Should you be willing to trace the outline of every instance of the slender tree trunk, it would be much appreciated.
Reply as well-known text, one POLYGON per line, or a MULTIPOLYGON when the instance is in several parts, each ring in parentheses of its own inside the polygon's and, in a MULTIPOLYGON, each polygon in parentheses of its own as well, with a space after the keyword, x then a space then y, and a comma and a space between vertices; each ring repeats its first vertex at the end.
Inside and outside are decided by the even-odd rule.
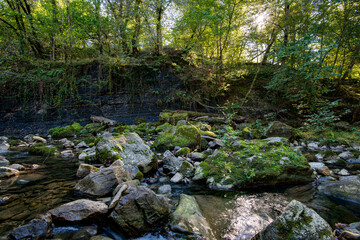
POLYGON ((142 5, 142 0, 136 0, 135 4, 135 11, 136 13, 135 18, 135 22, 134 33, 132 39, 132 53, 133 55, 137 55, 139 51, 138 46, 138 39, 140 32, 141 24, 140 7, 141 3, 142 5))
POLYGON ((155 53, 158 57, 159 56, 162 50, 162 26, 161 26, 163 14, 164 9, 163 7, 162 0, 157 0, 156 13, 157 13, 156 26, 156 38, 155 49, 155 53))

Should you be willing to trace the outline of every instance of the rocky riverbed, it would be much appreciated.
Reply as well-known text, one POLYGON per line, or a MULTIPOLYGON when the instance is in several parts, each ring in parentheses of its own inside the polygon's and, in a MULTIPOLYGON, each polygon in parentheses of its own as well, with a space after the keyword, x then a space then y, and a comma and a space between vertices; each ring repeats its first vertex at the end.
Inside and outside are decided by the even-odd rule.
POLYGON ((126 239, 130 238, 157 239, 286 239, 335 239, 340 236, 344 239, 352 239, 360 234, 356 224, 346 225, 360 221, 360 177, 360 143, 357 138, 343 136, 357 136, 359 128, 350 128, 343 125, 341 140, 312 134, 304 130, 295 129, 281 122, 273 122, 263 126, 257 122, 246 122, 242 119, 232 126, 226 125, 221 118, 186 112, 165 112, 160 115, 160 123, 146 123, 139 118, 134 125, 122 125, 105 118, 93 118, 94 123, 85 126, 75 123, 69 126, 50 129, 47 136, 28 135, 24 138, 1 136, 0 151, 0 236, 11 239, 42 239, 46 238, 67 239, 126 239))

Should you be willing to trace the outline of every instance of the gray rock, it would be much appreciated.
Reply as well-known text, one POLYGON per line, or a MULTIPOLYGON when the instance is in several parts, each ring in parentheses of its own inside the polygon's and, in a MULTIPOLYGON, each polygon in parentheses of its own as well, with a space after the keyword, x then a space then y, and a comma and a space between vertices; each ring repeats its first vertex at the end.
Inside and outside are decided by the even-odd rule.
POLYGON ((29 143, 38 142, 46 143, 47 142, 46 139, 42 138, 43 137, 32 135, 34 134, 30 134, 26 136, 25 135, 24 140, 29 143))
POLYGON ((87 144, 83 141, 76 145, 77 148, 89 148, 89 145, 87 144))
POLYGON ((351 174, 345 169, 343 169, 337 173, 338 175, 343 176, 350 176, 351 174))
POLYGON ((184 161, 181 166, 179 170, 180 173, 185 177, 189 178, 194 176, 195 169, 193 165, 187 161, 184 161))
POLYGON ((65 150, 60 153, 60 154, 62 158, 73 158, 75 156, 73 152, 71 151, 73 150, 65 150))
POLYGON ((74 189, 79 192, 99 197, 103 196, 111 192, 116 185, 126 181, 130 180, 129 174, 123 167, 115 166, 116 167, 111 167, 100 169, 96 172, 91 173, 82 179, 75 185, 74 189))
POLYGON ((189 158, 194 161, 203 161, 205 159, 205 155, 202 153, 197 152, 193 152, 189 154, 189 158))
POLYGON ((131 165, 125 165, 123 166, 125 170, 127 170, 130 174, 131 179, 135 179, 135 178, 140 170, 139 169, 138 167, 131 165))
POLYGON ((295 129, 290 126, 284 123, 278 121, 274 121, 274 122, 270 124, 270 126, 266 129, 265 134, 266 137, 283 137, 289 139, 293 137, 295 133, 295 129))
POLYGON ((104 203, 93 201, 86 199, 80 199, 78 200, 64 204, 56 208, 49 211, 54 222, 66 222, 77 223, 83 221, 95 221, 104 216, 108 211, 108 206, 104 203))
POLYGON ((0 167, 0 178, 6 178, 19 175, 19 171, 18 170, 7 167, 0 167))
POLYGON ((276 220, 271 223, 263 230, 254 237, 253 236, 252 240, 268 239, 281 239, 304 240, 336 240, 335 236, 332 234, 332 230, 329 224, 323 219, 313 210, 307 207, 301 203, 295 200, 293 200, 287 207, 282 214, 276 220))
POLYGON ((78 156, 79 161, 80 160, 85 160, 88 155, 87 153, 83 152, 78 156))
POLYGON ((76 176, 79 178, 83 178, 91 173, 95 172, 96 168, 96 167, 93 166, 88 164, 80 164, 80 165, 77 171, 76 176))
POLYGON ((7 167, 20 171, 22 171, 26 169, 23 165, 19 164, 13 164, 7 167))
POLYGON ((96 236, 94 236, 89 239, 92 240, 113 240, 113 238, 105 237, 107 236, 98 235, 96 236))
POLYGON ((264 140, 268 141, 268 145, 277 145, 282 143, 287 144, 289 143, 289 140, 287 138, 281 137, 269 137, 264 140))
POLYGON ((135 166, 142 170, 142 172, 146 173, 150 171, 154 165, 153 158, 154 153, 150 149, 150 147, 145 144, 138 134, 134 133, 131 133, 125 136, 123 135, 119 137, 115 138, 108 134, 104 135, 102 140, 95 146, 98 152, 104 151, 108 151, 112 156, 120 156, 120 159, 122 159, 125 165, 130 165, 135 166))
POLYGON ((71 239, 74 240, 87 240, 91 237, 96 235, 98 232, 97 227, 95 226, 84 226, 86 227, 82 227, 71 236, 71 239))
POLYGON ((356 240, 360 239, 360 222, 356 222, 348 225, 343 229, 339 230, 341 231, 340 237, 339 235, 338 239, 354 240, 356 240))
POLYGON ((170 157, 165 157, 163 160, 163 168, 165 173, 173 172, 177 172, 181 167, 184 160, 182 157, 168 156, 170 157))
POLYGON ((175 211, 171 216, 170 224, 173 231, 177 231, 183 233, 191 234, 192 233, 201 236, 201 239, 205 239, 210 240, 215 239, 215 236, 209 224, 206 219, 202 214, 199 205, 194 197, 182 194, 180 196, 180 201, 175 211))
POLYGON ((181 173, 177 173, 169 180, 174 183, 178 183, 182 181, 183 179, 183 175, 181 173))
POLYGON ((346 160, 346 168, 349 170, 355 171, 356 170, 360 170, 360 158, 358 159, 350 159, 346 160))
POLYGON ((10 163, 4 156, 0 156, 0 166, 5 166, 10 165, 10 163))
POLYGON ((345 160, 352 158, 354 158, 354 156, 351 152, 347 151, 348 152, 343 152, 337 156, 339 156, 339 157, 345 160))
POLYGON ((337 181, 325 182, 318 187, 319 192, 323 193, 328 196, 336 199, 342 201, 347 208, 353 209, 356 211, 359 209, 360 205, 360 178, 357 176, 350 176, 337 181))
POLYGON ((123 233, 130 237, 139 237, 151 231, 155 228, 165 223, 169 214, 169 205, 165 197, 156 194, 149 189, 143 186, 131 186, 124 192, 124 196, 120 200, 113 211, 110 216, 120 228, 122 233, 123 233))
POLYGON ((117 121, 113 120, 100 116, 92 116, 90 117, 91 121, 92 121, 96 123, 101 123, 103 125, 111 126, 115 126, 117 125, 117 121))
POLYGON ((203 170, 201 166, 199 166, 195 169, 195 173, 193 179, 194 180, 203 180, 205 179, 203 170))
POLYGON ((330 171, 328 167, 323 163, 319 162, 309 162, 309 164, 318 174, 326 176, 330 176, 330 171))
POLYGON ((315 155, 315 156, 318 161, 323 161, 324 159, 324 158, 322 154, 319 153, 315 155))
POLYGON ((336 147, 330 146, 330 150, 334 151, 332 152, 340 153, 344 151, 345 147, 346 146, 343 145, 339 146, 334 146, 336 147))
POLYGON ((0 152, 3 151, 7 151, 10 147, 10 145, 5 141, 2 143, 0 143, 0 152))
POLYGON ((28 239, 36 240, 39 239, 44 239, 48 236, 50 235, 50 231, 48 223, 45 220, 41 219, 32 219, 28 224, 18 227, 11 232, 8 238, 13 240, 28 239))
POLYGON ((224 146, 223 142, 219 139, 214 139, 216 140, 211 141, 208 143, 208 147, 211 149, 217 149, 222 147, 223 146, 224 146))
POLYGON ((316 142, 310 142, 312 143, 308 143, 307 148, 312 151, 318 151, 320 149, 318 143, 316 142))
POLYGON ((158 192, 160 194, 171 194, 171 192, 172 190, 170 185, 166 184, 167 185, 163 185, 159 187, 158 192))

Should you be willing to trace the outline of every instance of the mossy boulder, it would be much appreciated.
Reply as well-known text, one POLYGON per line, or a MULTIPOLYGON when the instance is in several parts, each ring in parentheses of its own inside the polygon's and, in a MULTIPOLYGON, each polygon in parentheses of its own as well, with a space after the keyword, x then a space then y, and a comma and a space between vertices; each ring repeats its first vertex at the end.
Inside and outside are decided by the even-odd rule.
POLYGON ((161 134, 158 136, 154 143, 154 146, 159 150, 165 150, 174 148, 175 146, 184 147, 188 147, 192 149, 196 148, 196 147, 201 145, 201 136, 200 131, 196 126, 189 124, 185 124, 187 125, 174 126, 161 134))
POLYGON ((102 162, 110 161, 111 162, 121 159, 124 163, 124 165, 129 165, 137 167, 143 172, 145 173, 149 172, 152 168, 156 166, 156 162, 153 157, 154 153, 150 149, 143 141, 138 134, 134 133, 129 133, 129 134, 117 136, 115 137, 110 134, 103 135, 99 141, 96 146, 96 158, 102 162))
POLYGON ((164 132, 172 128, 172 125, 166 122, 166 123, 163 124, 159 126, 157 126, 155 130, 157 131, 155 132, 164 132))
POLYGON ((266 130, 265 132, 265 136, 268 137, 283 137, 289 139, 293 138, 295 136, 296 132, 294 128, 284 123, 277 121, 273 121, 266 130))
POLYGON ((252 240, 269 239, 281 239, 304 240, 311 240, 315 239, 320 240, 334 240, 336 239, 332 232, 330 225, 313 210, 307 207, 301 203, 295 200, 293 200, 279 217, 265 228, 265 229, 252 238, 252 240))
POLYGON ((186 147, 182 148, 175 152, 175 156, 185 156, 191 152, 190 148, 186 147))
POLYGON ((164 122, 168 122, 172 124, 176 124, 178 121, 183 120, 187 120, 189 116, 187 112, 161 112, 159 116, 160 121, 164 122))
POLYGON ((287 144, 282 142, 276 145, 269 144, 268 140, 253 140, 249 141, 245 140, 243 141, 237 141, 231 144, 226 145, 209 156, 201 165, 203 169, 204 175, 208 180, 211 179, 211 185, 233 185, 239 188, 250 188, 265 185, 294 184, 312 182, 314 179, 313 172, 305 157, 298 151, 294 149, 287 144))
POLYGON ((29 154, 32 155, 49 156, 54 156, 59 154, 58 150, 57 149, 55 146, 39 144, 35 144, 29 148, 29 154))
POLYGON ((80 135, 80 133, 83 128, 79 123, 75 122, 71 125, 69 125, 65 127, 58 127, 50 129, 48 132, 52 137, 56 139, 69 137, 73 137, 76 135, 80 135))

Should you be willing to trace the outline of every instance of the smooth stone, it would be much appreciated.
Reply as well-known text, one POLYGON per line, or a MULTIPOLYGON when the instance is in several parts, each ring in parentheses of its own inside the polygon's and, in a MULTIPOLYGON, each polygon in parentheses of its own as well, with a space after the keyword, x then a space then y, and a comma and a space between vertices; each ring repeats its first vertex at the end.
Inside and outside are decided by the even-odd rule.
POLYGON ((107 236, 98 235, 97 236, 93 236, 89 239, 92 240, 113 240, 113 238, 105 237, 107 236))
POLYGON ((172 189, 170 185, 166 184, 167 185, 163 185, 158 188, 158 193, 161 194, 171 194, 172 189))
POLYGON ((73 152, 71 151, 73 150, 65 150, 60 153, 60 154, 62 158, 73 158, 75 156, 73 152))
POLYGON ((175 174, 170 180, 170 181, 174 183, 178 183, 182 181, 183 179, 183 175, 182 174, 178 172, 178 173, 175 174))
POLYGON ((339 157, 345 160, 352 158, 354 158, 354 156, 351 152, 347 151, 348 152, 343 152, 337 156, 339 156, 339 157))
POLYGON ((309 162, 309 164, 318 174, 326 176, 330 176, 330 171, 328 167, 323 163, 319 162, 309 162))
POLYGON ((78 157, 79 160, 85 160, 88 155, 87 153, 83 152, 81 153, 80 154, 78 157))
POLYGON ((10 165, 10 163, 4 156, 0 156, 0 168, 2 166, 6 166, 10 165))
POLYGON ((51 233, 49 230, 49 226, 47 222, 45 220, 41 219, 32 219, 28 224, 18 227, 11 232, 8 238, 13 240, 28 239, 35 240, 40 239, 45 239, 46 237, 51 235, 51 233))
POLYGON ((26 169, 23 165, 19 164, 13 164, 7 167, 20 171, 22 171, 26 169))
POLYGON ((59 222, 70 222, 74 223, 84 221, 98 221, 102 217, 108 212, 108 206, 104 203, 93 201, 86 199, 80 199, 78 200, 64 204, 56 208, 49 211, 51 215, 53 220, 59 222))
POLYGON ((10 145, 5 141, 2 143, 0 143, 0 152, 3 151, 7 151, 10 147, 10 145))
POLYGON ((194 161, 203 161, 205 159, 205 155, 202 153, 197 152, 193 152, 189 154, 189 158, 194 161))
POLYGON ((350 176, 351 174, 345 169, 343 169, 337 173, 338 175, 343 176, 350 176))
POLYGON ((97 168, 89 164, 80 164, 78 169, 76 175, 78 178, 83 178, 91 173, 95 172, 96 169, 97 168))
POLYGON ((89 145, 87 144, 83 141, 76 145, 77 148, 89 148, 89 145))

